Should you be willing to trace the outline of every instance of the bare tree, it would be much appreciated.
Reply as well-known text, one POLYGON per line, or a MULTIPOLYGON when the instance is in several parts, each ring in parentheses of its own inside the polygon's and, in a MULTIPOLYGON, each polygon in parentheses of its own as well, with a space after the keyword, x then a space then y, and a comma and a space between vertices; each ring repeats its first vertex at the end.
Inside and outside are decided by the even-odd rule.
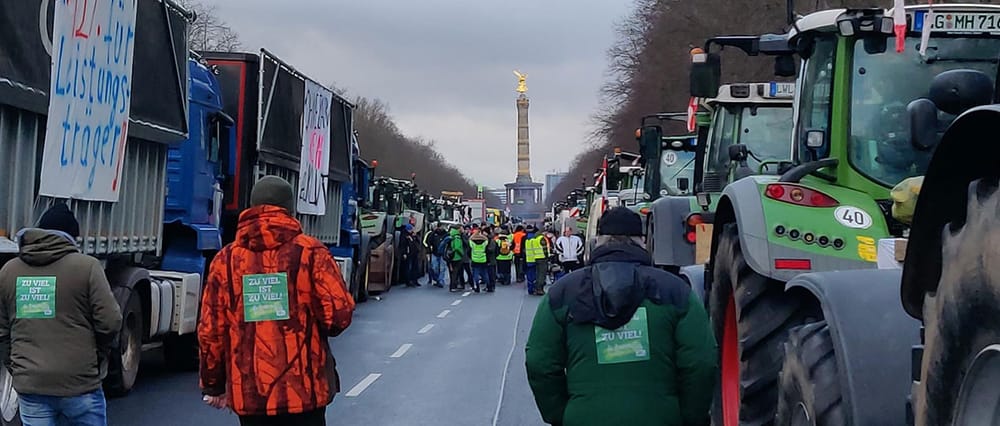
POLYGON ((195 20, 191 25, 189 31, 189 49, 197 51, 217 51, 230 52, 239 50, 242 46, 239 34, 228 25, 219 15, 216 5, 207 6, 199 0, 177 0, 180 5, 195 14, 195 20))

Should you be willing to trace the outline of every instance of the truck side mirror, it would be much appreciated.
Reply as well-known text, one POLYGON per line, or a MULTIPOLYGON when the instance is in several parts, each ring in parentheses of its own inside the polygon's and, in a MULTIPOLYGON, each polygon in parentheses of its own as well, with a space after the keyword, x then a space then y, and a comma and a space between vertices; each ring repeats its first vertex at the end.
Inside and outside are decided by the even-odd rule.
POLYGON ((719 89, 721 82, 721 60, 719 54, 707 53, 704 57, 705 61, 698 61, 692 62, 692 66, 690 74, 690 91, 692 97, 705 98, 713 98, 718 96, 719 89))
POLYGON ((689 179, 685 177, 679 177, 681 178, 677 178, 677 186, 680 192, 685 193, 688 191, 690 183, 689 179))
POLYGON ((938 109, 932 100, 925 98, 921 98, 910 102, 907 106, 907 111, 910 123, 910 142, 915 149, 922 151, 927 151, 934 147, 937 143, 938 138, 937 131, 937 115, 938 109))

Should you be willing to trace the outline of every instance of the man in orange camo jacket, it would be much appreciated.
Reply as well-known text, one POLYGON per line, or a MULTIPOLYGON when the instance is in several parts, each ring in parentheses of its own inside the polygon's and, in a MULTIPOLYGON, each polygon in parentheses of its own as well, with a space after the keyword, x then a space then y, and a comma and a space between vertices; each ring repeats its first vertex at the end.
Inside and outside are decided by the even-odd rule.
POLYGON ((241 425, 325 425, 325 408, 339 390, 339 380, 327 338, 342 333, 350 324, 355 302, 349 294, 337 265, 326 247, 319 241, 305 234, 294 214, 296 199, 291 184, 280 178, 268 175, 256 183, 251 193, 251 207, 240 214, 235 241, 222 249, 213 259, 203 294, 198 332, 200 347, 200 384, 206 402, 216 408, 230 408, 239 416, 241 425))

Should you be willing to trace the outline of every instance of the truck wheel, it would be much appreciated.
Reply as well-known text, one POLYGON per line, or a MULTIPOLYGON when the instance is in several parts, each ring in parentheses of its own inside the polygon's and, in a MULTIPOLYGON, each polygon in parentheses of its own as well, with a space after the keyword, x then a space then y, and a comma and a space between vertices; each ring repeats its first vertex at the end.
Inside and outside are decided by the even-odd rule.
POLYGON ((167 336, 164 341, 164 358, 168 368, 175 371, 196 371, 199 367, 199 345, 196 332, 183 335, 172 334, 167 336))
POLYGON ((819 321, 792 329, 789 333, 789 338, 785 345, 785 359, 780 377, 778 407, 776 420, 778 426, 843 426, 848 425, 844 402, 840 387, 837 364, 829 328, 825 321, 819 321))
POLYGON ((138 373, 141 357, 141 352, 143 323, 142 310, 137 292, 132 290, 122 313, 122 328, 118 337, 118 348, 114 350, 110 356, 108 374, 104 381, 104 387, 109 396, 123 396, 131 390, 135 383, 138 373))
POLYGON ((926 295, 924 309, 925 345, 921 368, 920 381, 915 387, 914 401, 916 426, 1000 424, 1000 414, 995 410, 1000 402, 1000 219, 1000 192, 995 178, 989 182, 980 179, 969 185, 966 217, 964 223, 953 223, 945 227, 942 245, 942 272, 936 293, 926 295))
POLYGON ((713 281, 708 297, 709 311, 717 339, 720 343, 720 359, 721 373, 718 402, 722 405, 722 410, 713 410, 715 417, 713 423, 720 426, 736 426, 740 424, 766 425, 773 423, 776 410, 778 376, 782 366, 784 355, 783 345, 791 328, 803 323, 805 315, 800 312, 800 304, 785 292, 783 283, 756 273, 747 263, 741 248, 737 225, 733 223, 724 226, 714 263, 713 281))
POLYGON ((12 376, 5 367, 0 366, 0 425, 7 426, 22 426, 19 413, 19 403, 17 391, 13 388, 13 381, 12 376))

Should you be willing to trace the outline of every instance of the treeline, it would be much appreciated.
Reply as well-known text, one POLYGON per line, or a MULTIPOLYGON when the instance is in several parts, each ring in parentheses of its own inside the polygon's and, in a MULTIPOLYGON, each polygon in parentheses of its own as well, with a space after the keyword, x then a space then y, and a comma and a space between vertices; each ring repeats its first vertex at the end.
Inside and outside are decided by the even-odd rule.
MULTIPOLYGON (((415 173, 417 185, 424 191, 436 196, 443 190, 464 192, 467 199, 476 196, 476 188, 472 181, 446 160, 434 147, 434 142, 406 136, 400 130, 390 115, 388 105, 377 99, 355 96, 354 101, 357 106, 354 112, 354 127, 358 131, 362 157, 368 161, 377 160, 376 175, 408 180, 415 173)), ((191 50, 236 51, 244 49, 238 33, 218 15, 217 7, 204 0, 175 0, 184 8, 195 13, 196 19, 189 31, 189 42, 191 50)), ((486 196, 489 206, 499 206, 499 201, 494 197, 486 196)), ((343 96, 348 96, 331 84, 331 88, 343 96)))
MULTIPOLYGON (((642 116, 660 112, 685 112, 689 96, 690 48, 702 47, 707 38, 718 35, 733 35, 781 33, 787 28, 786 0, 635 0, 632 12, 616 25, 616 42, 609 48, 606 81, 600 92, 600 106, 594 117, 594 130, 586 151, 578 155, 572 163, 567 176, 552 192, 549 202, 561 199, 583 181, 593 185, 593 171, 600 167, 602 157, 616 147, 635 152, 639 150, 635 135, 642 116)), ((765 57, 751 58, 733 48, 723 54, 723 82, 773 80, 773 59, 765 57)), ((891 0, 797 0, 794 12, 801 16, 817 10, 842 7, 891 7, 891 0)), ((681 124, 670 130, 679 134, 687 130, 681 124)), ((988 0, 965 0, 965 2, 996 3, 988 0)), ((934 4, 959 2, 935 0, 934 4)), ((927 0, 906 2, 926 4, 927 0)))

